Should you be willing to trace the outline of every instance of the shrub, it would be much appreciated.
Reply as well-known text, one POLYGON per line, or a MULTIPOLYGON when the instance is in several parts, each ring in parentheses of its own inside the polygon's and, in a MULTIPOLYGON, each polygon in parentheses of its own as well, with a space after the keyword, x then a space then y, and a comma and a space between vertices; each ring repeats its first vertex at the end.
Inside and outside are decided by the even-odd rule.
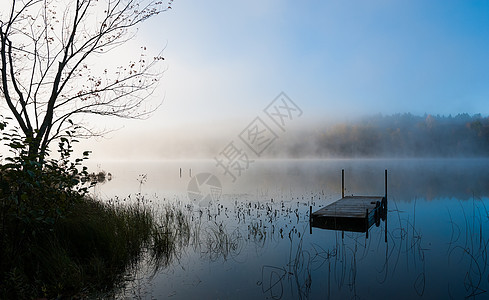
MULTIPOLYGON (((67 297, 75 295, 82 298, 113 292, 115 288, 124 284, 125 276, 140 260, 144 253, 149 253, 155 264, 167 262, 177 249, 174 245, 176 241, 175 234, 166 234, 172 229, 163 221, 156 221, 153 211, 140 202, 130 205, 119 205, 103 203, 87 196, 88 190, 93 184, 86 167, 81 164, 87 158, 89 153, 85 151, 83 158, 70 161, 72 139, 64 138, 60 139, 59 150, 60 158, 47 160, 41 157, 33 157, 28 150, 29 141, 13 132, 4 134, 4 139, 14 155, 5 159, 7 163, 0 165, 0 299, 30 299, 38 297, 51 298, 67 297)), ((176 212, 171 215, 176 215, 181 228, 187 228, 184 218, 176 212)), ((0 129, 5 129, 5 123, 0 122, 0 129)))

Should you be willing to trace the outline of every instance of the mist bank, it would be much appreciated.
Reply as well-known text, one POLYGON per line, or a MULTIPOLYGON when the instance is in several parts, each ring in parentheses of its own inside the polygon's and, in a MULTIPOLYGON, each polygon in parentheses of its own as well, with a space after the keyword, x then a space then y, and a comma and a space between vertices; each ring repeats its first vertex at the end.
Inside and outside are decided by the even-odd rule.
MULTIPOLYGON (((489 117, 484 117, 480 114, 471 115, 463 114, 445 116, 425 114, 421 116, 408 113, 403 114, 383 115, 379 114, 355 118, 349 118, 345 121, 308 123, 304 126, 290 126, 286 131, 279 134, 277 139, 261 154, 260 158, 384 158, 425 158, 440 157, 444 158, 457 157, 489 157, 489 117)), ((203 143, 209 150, 214 147, 213 153, 207 152, 212 156, 220 152, 227 145, 226 141, 208 143, 203 143)), ((238 139, 234 139, 238 146, 242 145, 238 139)), ((250 150, 243 145, 244 152, 250 150)))
POLYGON ((115 133, 111 138, 100 143, 86 144, 79 149, 93 150, 93 155, 101 160, 108 159, 152 160, 159 159, 211 159, 218 156, 231 142, 239 150, 248 154, 251 159, 264 158, 291 158, 295 159, 308 158, 369 158, 468 157, 489 157, 489 117, 480 115, 459 114, 455 116, 425 115, 405 114, 383 115, 379 114, 361 117, 346 116, 344 121, 325 119, 324 121, 303 119, 293 124, 282 132, 275 129, 277 137, 258 157, 240 140, 239 135, 248 124, 237 122, 219 122, 213 121, 206 124, 190 124, 184 127, 172 127, 161 129, 154 129, 141 132, 115 133))
POLYGON ((276 149, 274 155, 284 155, 291 158, 312 157, 338 157, 342 158, 365 157, 487 157, 489 153, 489 118, 479 115, 459 114, 455 116, 426 115, 420 116, 407 113, 384 116, 378 115, 364 117, 348 122, 339 122, 331 126, 305 130, 298 134, 291 135, 290 139, 285 140, 281 149, 276 149))

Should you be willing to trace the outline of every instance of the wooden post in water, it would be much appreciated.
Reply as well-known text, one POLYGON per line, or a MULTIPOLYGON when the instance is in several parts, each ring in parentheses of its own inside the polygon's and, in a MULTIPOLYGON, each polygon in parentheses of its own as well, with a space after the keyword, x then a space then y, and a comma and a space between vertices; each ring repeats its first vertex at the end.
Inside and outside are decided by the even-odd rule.
POLYGON ((341 188, 342 192, 342 198, 344 198, 344 189, 345 191, 344 186, 344 169, 342 169, 342 190, 341 188))
POLYGON ((310 234, 312 234, 312 206, 310 206, 309 222, 310 228, 310 234))
POLYGON ((366 229, 366 239, 368 239, 369 229, 369 211, 370 210, 366 209, 366 225, 365 223, 366 229))
POLYGON ((384 218, 385 226, 385 243, 387 243, 387 217, 388 213, 387 206, 388 201, 387 198, 387 181, 388 183, 387 174, 387 169, 385 169, 385 202, 383 206, 384 208, 385 220, 384 218))

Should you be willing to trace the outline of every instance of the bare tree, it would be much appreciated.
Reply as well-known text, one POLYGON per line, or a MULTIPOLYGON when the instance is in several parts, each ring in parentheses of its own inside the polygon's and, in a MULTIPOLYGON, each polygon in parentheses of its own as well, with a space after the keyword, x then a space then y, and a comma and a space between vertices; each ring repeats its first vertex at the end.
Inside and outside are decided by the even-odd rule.
POLYGON ((161 54, 147 58, 146 48, 141 46, 141 52, 135 60, 111 69, 93 65, 91 58, 107 57, 107 53, 124 44, 134 37, 140 23, 171 8, 172 1, 137 0, 11 0, 10 5, 6 4, 0 13, 0 69, 1 75, 0 92, 26 140, 28 144, 29 156, 40 161, 47 155, 47 146, 53 141, 75 130, 78 136, 89 136, 94 134, 93 128, 84 123, 84 115, 114 116, 124 118, 143 118, 154 111, 155 107, 146 107, 146 100, 152 93, 162 75, 155 67, 162 59, 161 54))

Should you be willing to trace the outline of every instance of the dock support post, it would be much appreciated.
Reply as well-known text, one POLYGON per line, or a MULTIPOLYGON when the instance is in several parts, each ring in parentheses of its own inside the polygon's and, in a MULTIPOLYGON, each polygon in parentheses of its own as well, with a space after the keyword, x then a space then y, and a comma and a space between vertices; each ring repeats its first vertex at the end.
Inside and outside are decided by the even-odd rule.
POLYGON ((341 188, 342 192, 342 198, 344 198, 344 189, 345 191, 344 184, 344 169, 342 169, 342 190, 341 188))
POLYGON ((370 210, 366 209, 366 219, 365 217, 366 222, 365 227, 366 225, 366 239, 368 239, 369 229, 369 211, 370 210))
POLYGON ((312 206, 310 206, 309 222, 310 228, 310 234, 312 234, 312 206))
POLYGON ((387 243, 387 219, 388 211, 387 202, 388 204, 387 195, 387 169, 385 169, 385 198, 384 196, 385 202, 383 206, 384 208, 384 212, 385 220, 384 218, 385 226, 385 243, 387 243))

